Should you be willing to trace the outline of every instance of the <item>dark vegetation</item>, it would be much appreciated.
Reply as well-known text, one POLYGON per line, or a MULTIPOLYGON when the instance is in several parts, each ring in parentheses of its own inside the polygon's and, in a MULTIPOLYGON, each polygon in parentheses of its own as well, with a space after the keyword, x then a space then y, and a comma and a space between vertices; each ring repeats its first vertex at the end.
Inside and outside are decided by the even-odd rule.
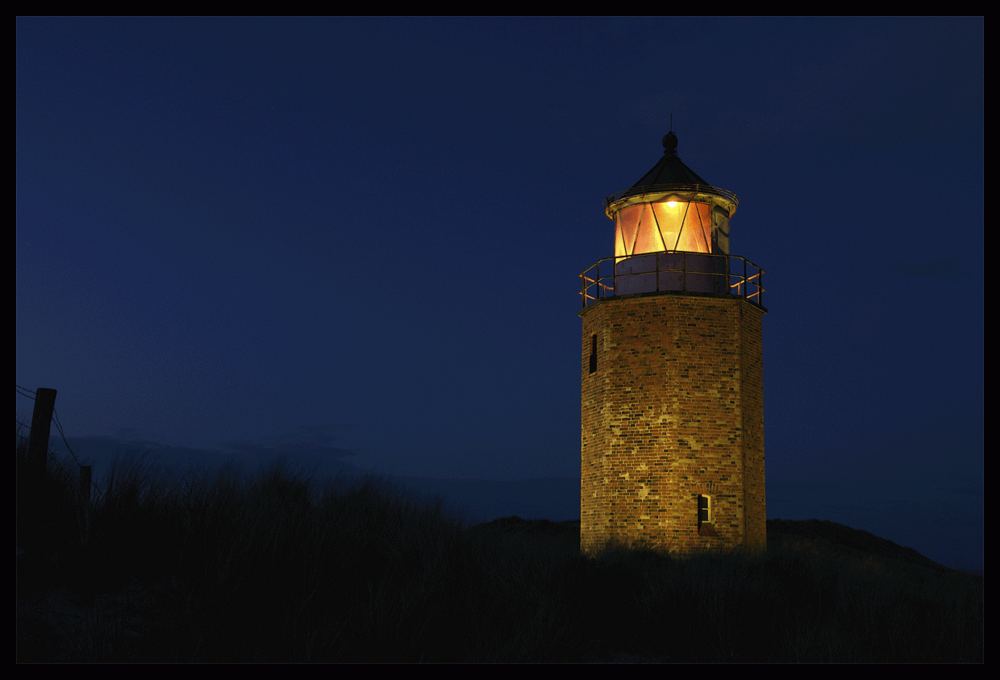
POLYGON ((30 479, 19 453, 17 475, 17 572, 16 653, 18 661, 291 661, 981 661, 983 657, 983 579, 946 569, 909 550, 865 533, 827 522, 770 521, 767 555, 709 555, 682 560, 647 551, 614 550, 592 560, 577 555, 577 524, 505 519, 467 528, 449 518, 436 506, 412 502, 402 494, 373 483, 318 490, 279 470, 245 481, 235 475, 165 484, 134 468, 112 472, 103 495, 81 508, 75 476, 53 464, 43 480, 30 479))

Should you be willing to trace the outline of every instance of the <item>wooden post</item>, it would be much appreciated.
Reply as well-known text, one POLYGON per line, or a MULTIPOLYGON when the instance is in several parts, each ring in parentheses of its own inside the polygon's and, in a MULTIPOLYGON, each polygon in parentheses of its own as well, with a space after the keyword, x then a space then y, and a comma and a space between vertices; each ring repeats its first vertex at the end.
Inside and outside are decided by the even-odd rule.
POLYGON ((57 393, 55 389, 47 388, 37 388, 29 439, 29 463, 40 476, 44 475, 47 465, 47 457, 49 445, 50 427, 57 393))
POLYGON ((89 505, 91 496, 92 478, 92 466, 88 465, 80 465, 79 486, 79 491, 82 503, 85 508, 89 505))
POLYGON ((91 465, 79 465, 79 525, 81 542, 86 545, 89 541, 89 533, 91 517, 91 507, 92 469, 91 465))

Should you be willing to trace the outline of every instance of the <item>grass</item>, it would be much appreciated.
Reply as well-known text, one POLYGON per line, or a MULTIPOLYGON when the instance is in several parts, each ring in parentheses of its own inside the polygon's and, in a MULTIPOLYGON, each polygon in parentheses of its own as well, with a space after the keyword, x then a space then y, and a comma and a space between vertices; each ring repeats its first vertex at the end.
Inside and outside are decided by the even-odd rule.
POLYGON ((103 495, 84 510, 73 477, 55 464, 42 481, 29 478, 20 452, 17 474, 17 660, 34 661, 983 661, 983 579, 951 571, 882 539, 830 523, 769 522, 769 551, 763 555, 708 555, 680 560, 652 552, 616 550, 592 560, 578 555, 576 523, 529 522, 512 518, 467 528, 445 515, 437 505, 416 502, 390 487, 374 482, 316 490, 306 481, 276 469, 250 480, 231 474, 167 484, 135 467, 114 470, 103 495))

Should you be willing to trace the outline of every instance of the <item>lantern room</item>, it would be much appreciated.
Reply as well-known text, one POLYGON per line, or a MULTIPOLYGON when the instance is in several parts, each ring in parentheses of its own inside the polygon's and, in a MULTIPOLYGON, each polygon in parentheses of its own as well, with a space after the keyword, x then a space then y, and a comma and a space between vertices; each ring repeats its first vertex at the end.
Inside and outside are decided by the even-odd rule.
POLYGON ((713 186, 681 161, 677 153, 678 137, 672 130, 662 139, 663 155, 657 163, 627 190, 606 199, 605 214, 614 224, 614 256, 600 260, 581 275, 583 306, 600 299, 625 295, 671 292, 716 295, 737 295, 762 306, 761 272, 755 264, 744 258, 730 254, 730 222, 736 211, 739 201, 733 192, 713 186))
POLYGON ((729 251, 729 222, 735 213, 738 202, 734 193, 712 186, 683 163, 677 155, 677 135, 671 131, 663 139, 664 154, 660 161, 631 187, 623 193, 608 199, 605 213, 615 224, 615 256, 620 259, 640 254, 677 251, 727 255, 729 251))

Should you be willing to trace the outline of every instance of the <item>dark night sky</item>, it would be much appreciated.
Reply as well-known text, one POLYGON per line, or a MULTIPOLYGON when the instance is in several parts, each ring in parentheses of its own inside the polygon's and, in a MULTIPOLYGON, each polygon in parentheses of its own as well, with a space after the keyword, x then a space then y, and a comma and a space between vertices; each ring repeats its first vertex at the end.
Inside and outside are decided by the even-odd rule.
MULTIPOLYGON (((829 518, 870 530, 958 566, 983 566, 983 19, 570 19, 18 20, 16 50, 16 378, 19 385, 58 387, 62 421, 85 455, 86 436, 207 448, 291 441, 353 450, 350 464, 392 475, 449 479, 575 479, 579 473, 579 322, 576 274, 612 249, 612 228, 602 213, 602 197, 628 186, 657 161, 671 111, 683 160, 709 181, 739 193, 742 205, 732 225, 733 249, 768 268, 769 314, 765 321, 766 444, 769 516, 829 518)), ((573 501, 552 508, 549 515, 573 516, 573 501)), ((545 483, 523 487, 545 496, 545 483)))

